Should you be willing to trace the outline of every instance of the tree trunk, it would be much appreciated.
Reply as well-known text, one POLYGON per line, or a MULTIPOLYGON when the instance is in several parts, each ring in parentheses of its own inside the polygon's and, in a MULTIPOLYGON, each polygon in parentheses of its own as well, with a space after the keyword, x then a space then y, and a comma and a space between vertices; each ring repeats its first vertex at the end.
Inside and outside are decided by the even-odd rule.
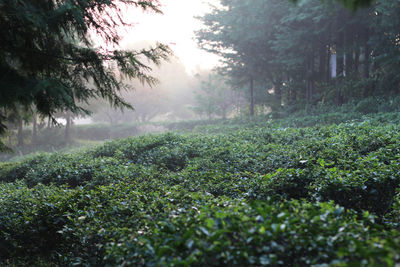
POLYGON ((340 52, 337 53, 337 77, 343 77, 344 71, 344 55, 341 50, 340 52))
POLYGON ((343 74, 343 59, 340 55, 340 51, 339 53, 337 49, 336 60, 336 76, 334 80, 335 90, 335 102, 336 106, 340 106, 340 97, 341 99, 339 84, 338 78, 343 74))
POLYGON ((293 87, 291 90, 291 103, 294 104, 296 103, 297 99, 297 93, 295 89, 293 87))
POLYGON ((250 116, 254 116, 254 81, 252 75, 250 78, 250 89, 249 87, 250 93, 250 116))
POLYGON ((337 106, 340 106, 342 97, 340 91, 338 78, 340 77, 344 77, 345 75, 345 38, 344 33, 340 34, 336 51, 337 51, 337 66, 336 70, 338 79, 337 77, 335 80, 335 101, 337 106))
MULTIPOLYGON (((11 149, 12 146, 13 134, 11 122, 5 122, 7 130, 8 140, 8 145, 11 149)), ((6 114, 6 112, 3 113, 6 114)))
POLYGON ((282 78, 280 77, 279 76, 275 84, 275 101, 277 105, 278 109, 278 111, 281 107, 282 101, 282 78))
POLYGON ((354 71, 354 55, 353 51, 351 51, 347 53, 345 65, 346 75, 350 77, 353 75, 354 71))
POLYGON ((11 131, 9 131, 8 136, 8 146, 11 147, 12 147, 12 135, 11 131))
POLYGON ((305 64, 306 88, 306 102, 307 104, 311 104, 312 97, 313 91, 313 86, 314 80, 313 82, 314 70, 314 56, 311 52, 306 58, 305 64))
POLYGON ((368 42, 368 33, 367 33, 365 41, 364 50, 364 78, 367 79, 369 78, 369 73, 370 59, 369 61, 370 55, 370 50, 368 42))
MULTIPOLYGON (((366 32, 365 36, 364 53, 364 64, 363 75, 365 80, 368 80, 369 78, 370 57, 370 48, 368 42, 369 34, 367 29, 366 32)), ((370 94, 369 85, 366 85, 364 91, 364 97, 368 97, 370 94)))
POLYGON ((331 54, 330 47, 328 47, 326 52, 327 52, 326 70, 326 74, 325 72, 326 77, 325 78, 327 83, 329 83, 331 79, 331 61, 330 63, 331 58, 331 54))
POLYGON ((309 103, 312 103, 314 91, 315 83, 314 79, 315 75, 315 69, 314 71, 315 65, 315 59, 313 54, 311 54, 310 67, 309 87, 309 103))
POLYGON ((72 119, 71 115, 68 111, 66 118, 66 122, 65 135, 65 140, 66 142, 70 142, 71 140, 71 132, 70 134, 72 119))
POLYGON ((18 121, 17 141, 17 145, 20 147, 24 146, 23 145, 23 121, 24 120, 20 119, 18 121))
POLYGON ((32 144, 35 144, 37 141, 37 117, 36 110, 33 110, 33 127, 32 140, 32 144))
POLYGON ((306 102, 307 103, 308 103, 308 99, 309 85, 309 71, 308 56, 306 56, 304 62, 304 79, 304 98, 306 102))
POLYGON ((358 47, 356 47, 355 54, 354 62, 353 67, 354 67, 353 74, 354 77, 357 78, 359 74, 359 64, 360 52, 360 48, 358 47))
POLYGON ((325 44, 320 47, 319 56, 319 80, 320 82, 324 82, 326 78, 326 68, 327 52, 325 44))

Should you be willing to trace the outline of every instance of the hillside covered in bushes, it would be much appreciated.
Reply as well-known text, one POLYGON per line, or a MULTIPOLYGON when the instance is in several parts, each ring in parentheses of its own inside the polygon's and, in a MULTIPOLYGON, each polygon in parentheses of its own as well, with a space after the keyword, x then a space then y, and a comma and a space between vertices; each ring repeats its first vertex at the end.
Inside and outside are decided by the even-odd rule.
POLYGON ((393 266, 400 261, 400 153, 399 112, 359 116, 342 113, 330 113, 270 120, 264 116, 251 119, 236 119, 201 126, 175 125, 174 128, 186 128, 186 132, 142 136, 108 142, 103 145, 73 153, 39 154, 18 162, 1 163, 0 171, 0 265, 11 266, 215 266, 393 266))

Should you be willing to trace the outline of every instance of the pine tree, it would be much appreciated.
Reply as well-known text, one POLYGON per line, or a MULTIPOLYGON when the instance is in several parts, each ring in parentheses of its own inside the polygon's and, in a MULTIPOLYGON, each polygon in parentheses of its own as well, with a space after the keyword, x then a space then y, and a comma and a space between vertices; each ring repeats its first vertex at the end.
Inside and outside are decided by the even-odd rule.
MULTIPOLYGON (((52 118, 56 112, 89 112, 78 104, 83 103, 92 98, 102 98, 108 100, 113 107, 131 107, 120 97, 119 92, 126 88, 120 78, 137 79, 144 83, 153 84, 156 80, 149 74, 150 68, 146 62, 158 64, 169 55, 170 51, 166 45, 158 44, 152 48, 137 51, 133 50, 127 51, 109 48, 117 46, 121 38, 116 30, 117 26, 127 26, 119 12, 126 6, 132 6, 160 13, 157 0, 134 1, 126 0, 0 0, 0 106, 3 110, 12 109, 19 105, 26 107, 34 106, 40 115, 52 118), (95 49, 90 35, 91 31, 103 39, 104 46, 95 49)), ((0 132, 4 133, 6 128, 3 113, 0 117, 0 132)))

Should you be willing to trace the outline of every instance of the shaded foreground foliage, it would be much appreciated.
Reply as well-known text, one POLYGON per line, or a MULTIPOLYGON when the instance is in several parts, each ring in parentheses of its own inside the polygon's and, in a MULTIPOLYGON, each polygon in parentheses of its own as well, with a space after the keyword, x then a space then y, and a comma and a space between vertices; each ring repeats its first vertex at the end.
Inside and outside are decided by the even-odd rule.
POLYGON ((331 114, 292 119, 243 121, 233 120, 227 123, 196 127, 192 133, 153 135, 110 142, 98 147, 74 154, 42 154, 23 161, 1 164, 0 172, 0 264, 39 265, 144 265, 148 266, 179 265, 207 266, 226 265, 273 265, 278 266, 328 264, 337 266, 360 265, 392 266, 400 261, 399 218, 400 214, 399 113, 381 113, 342 123, 355 115, 331 114))

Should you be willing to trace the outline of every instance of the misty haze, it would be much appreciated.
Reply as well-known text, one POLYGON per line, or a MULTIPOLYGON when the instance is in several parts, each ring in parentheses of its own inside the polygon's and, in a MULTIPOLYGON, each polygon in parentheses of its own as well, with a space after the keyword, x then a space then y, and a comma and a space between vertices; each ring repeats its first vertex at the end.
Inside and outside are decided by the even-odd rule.
POLYGON ((400 0, 149 0, 139 1, 105 0, 0 0, 0 266, 400 266, 400 0))

